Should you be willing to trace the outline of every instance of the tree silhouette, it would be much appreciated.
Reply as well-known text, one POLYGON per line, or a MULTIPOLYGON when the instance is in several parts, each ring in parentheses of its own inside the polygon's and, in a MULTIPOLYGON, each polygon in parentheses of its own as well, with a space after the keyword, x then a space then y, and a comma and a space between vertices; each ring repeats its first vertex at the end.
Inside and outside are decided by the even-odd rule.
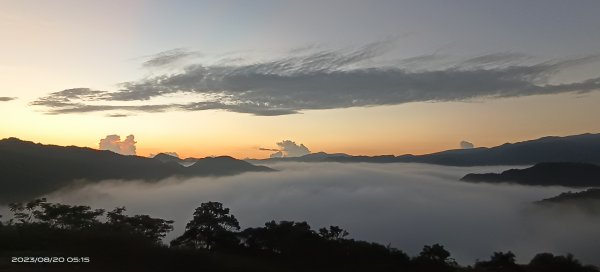
POLYGON ((88 206, 80 206, 78 205, 74 206, 56 203, 55 204, 49 203, 41 203, 42 210, 38 211, 34 211, 35 218, 42 222, 57 228, 70 229, 84 229, 100 223, 97 218, 105 213, 103 209, 97 209, 93 210, 88 206))
POLYGON ((530 272, 596 272, 599 270, 592 266, 584 266, 576 259, 571 254, 567 254, 567 256, 556 256, 550 253, 540 253, 535 256, 530 262, 528 266, 530 272))
POLYGON ((25 203, 10 203, 9 208, 17 221, 17 224, 22 224, 33 223, 44 224, 54 228, 65 229, 84 229, 101 223, 96 219, 104 214, 104 209, 97 209, 93 210, 88 206, 69 205, 57 203, 48 203, 45 198, 41 198, 25 203))
POLYGON ((131 216, 123 215, 123 212, 127 209, 124 207, 116 207, 113 211, 107 212, 108 224, 114 228, 123 231, 129 231, 133 233, 140 234, 156 243, 159 243, 161 239, 165 237, 167 233, 173 230, 173 225, 174 221, 157 218, 153 218, 148 215, 137 215, 131 216))
MULTIPOLYGON (((91 271, 120 271, 124 268, 128 271, 195 271, 199 268, 209 271, 395 271, 432 272, 600 272, 596 267, 583 265, 571 255, 557 256, 550 253, 537 254, 528 265, 516 264, 513 252, 494 252, 488 261, 477 261, 474 266, 460 267, 445 248, 438 244, 428 245, 416 256, 411 258, 401 250, 375 243, 345 238, 349 233, 336 225, 314 231, 307 222, 281 221, 268 221, 263 227, 249 228, 239 232, 239 222, 221 203, 215 202, 202 203, 195 211, 183 234, 171 242, 172 247, 165 247, 161 240, 172 228, 173 221, 142 215, 125 215, 126 207, 118 207, 104 215, 104 211, 86 206, 74 206, 47 202, 43 198, 26 203, 12 203, 8 206, 13 213, 13 221, 0 222, 0 255, 7 253, 24 256, 33 252, 40 255, 91 256, 95 261, 85 266, 91 271)), ((32 265, 31 270, 21 264, 7 263, 0 258, 0 266, 8 271, 38 271, 32 265)), ((61 271, 81 271, 80 266, 66 266, 56 268, 61 271)))
POLYGON ((229 245, 237 240, 232 231, 236 231, 240 229, 239 223, 235 216, 229 214, 229 208, 224 208, 221 202, 206 202, 196 209, 193 215, 193 219, 186 225, 185 233, 171 242, 171 245, 177 247, 184 247, 203 248, 211 251, 219 242, 222 245, 229 245))
POLYGON ((455 271, 458 265, 454 259, 450 257, 451 255, 443 246, 438 244, 433 245, 429 246, 426 245, 420 253, 414 260, 418 271, 455 271))
POLYGON ((266 223, 264 228, 248 228, 242 232, 242 236, 248 248, 256 250, 262 250, 274 253, 286 255, 303 254, 307 252, 313 252, 316 250, 314 247, 321 237, 313 231, 307 222, 281 221, 279 222, 271 221, 266 223))
POLYGON ((42 204, 46 202, 46 198, 39 198, 41 199, 36 199, 26 203, 17 202, 8 204, 10 210, 13 214, 13 219, 11 219, 11 224, 15 219, 17 224, 23 224, 32 222, 35 218, 34 217, 34 213, 40 209, 42 204))
POLYGON ((494 252, 489 261, 476 262, 475 267, 477 271, 502 272, 513 272, 522 271, 522 268, 516 264, 515 258, 515 254, 510 251, 506 253, 500 252, 494 252))
POLYGON ((347 231, 343 229, 338 226, 330 226, 329 229, 325 228, 323 228, 319 229, 319 235, 324 238, 328 240, 339 240, 344 238, 350 234, 347 231))
POLYGON ((425 245, 423 249, 420 253, 418 258, 420 258, 424 260, 435 262, 446 263, 454 263, 454 259, 450 258, 451 254, 441 245, 437 244, 430 246, 425 245))

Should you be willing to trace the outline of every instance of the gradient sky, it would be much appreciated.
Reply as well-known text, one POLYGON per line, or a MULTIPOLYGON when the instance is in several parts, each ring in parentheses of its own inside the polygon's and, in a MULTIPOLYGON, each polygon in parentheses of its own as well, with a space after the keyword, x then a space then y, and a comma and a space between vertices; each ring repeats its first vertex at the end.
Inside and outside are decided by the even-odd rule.
POLYGON ((0 138, 13 137, 51 144, 97 147, 100 139, 111 134, 136 135, 138 155, 170 151, 185 156, 231 155, 237 157, 268 157, 270 153, 257 148, 276 148, 276 142, 288 139, 304 144, 312 151, 343 152, 354 154, 419 154, 459 147, 459 141, 466 140, 478 146, 490 146, 545 136, 600 132, 600 92, 600 16, 599 1, 352 1, 0 1, 0 138), (80 88, 68 94, 59 91, 80 88))

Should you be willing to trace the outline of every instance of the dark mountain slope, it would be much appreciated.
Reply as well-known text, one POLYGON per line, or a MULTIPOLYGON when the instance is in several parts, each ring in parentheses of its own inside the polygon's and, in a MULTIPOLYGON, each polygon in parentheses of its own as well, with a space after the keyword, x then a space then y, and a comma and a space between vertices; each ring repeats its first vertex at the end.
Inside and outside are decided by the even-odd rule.
POLYGON ((317 153, 312 153, 305 155, 297 157, 280 157, 264 159, 246 159, 245 161, 252 163, 262 163, 264 162, 268 163, 277 162, 319 162, 326 161, 330 158, 343 157, 351 157, 353 156, 343 153, 335 153, 315 152, 317 153))
POLYGON ((520 165, 533 164, 541 162, 577 162, 600 163, 600 134, 584 134, 564 137, 545 137, 533 140, 515 143, 508 143, 492 148, 478 148, 470 149, 452 150, 426 155, 405 158, 406 161, 462 166, 483 165, 520 165))
POLYGON ((175 162, 180 163, 184 161, 178 157, 163 153, 159 153, 153 157, 153 159, 158 160, 162 162, 175 162))
POLYGON ((583 134, 563 137, 553 136, 515 143, 508 143, 490 148, 483 147, 470 149, 457 149, 422 155, 407 154, 398 156, 390 155, 366 156, 351 156, 344 154, 337 154, 315 153, 300 157, 276 158, 261 160, 247 160, 251 162, 270 162, 287 161, 320 162, 326 161, 335 162, 353 162, 386 163, 407 162, 459 166, 507 165, 531 165, 541 162, 562 162, 566 161, 577 162, 600 163, 600 134, 583 134))
POLYGON ((572 187, 583 187, 600 186, 600 166, 592 164, 582 163, 570 163, 566 162, 560 163, 552 162, 554 163, 541 163, 537 164, 532 167, 524 169, 511 169, 498 174, 494 173, 478 174, 468 174, 461 179, 462 181, 475 182, 504 183, 514 183, 526 185, 546 185, 544 186, 556 185, 572 187))
POLYGON ((600 188, 593 188, 584 191, 572 193, 574 192, 561 193, 560 195, 542 200, 537 202, 541 204, 546 203, 570 203, 582 201, 587 201, 591 200, 600 202, 600 188))
POLYGON ((254 165, 245 161, 235 159, 231 157, 227 156, 221 156, 219 157, 208 157, 203 159, 199 159, 196 163, 188 167, 189 173, 197 173, 199 176, 203 173, 210 173, 210 175, 232 175, 252 171, 275 171, 268 167, 254 165))
POLYGON ((594 188, 583 191, 574 193, 572 192, 561 193, 560 195, 545 199, 535 202, 539 207, 546 208, 558 209, 558 211, 562 211, 574 209, 595 216, 600 215, 600 188, 594 188))
POLYGON ((10 201, 27 199, 45 194, 67 185, 76 180, 97 181, 107 179, 122 179, 126 180, 137 179, 149 181, 154 181, 173 176, 215 176, 236 174, 251 171, 274 171, 266 167, 253 165, 246 162, 233 159, 221 160, 219 164, 212 163, 214 158, 201 159, 197 162, 207 161, 205 167, 186 168, 174 162, 164 163, 155 159, 136 156, 125 156, 111 152, 71 146, 67 147, 52 145, 44 145, 12 138, 0 140, 0 203, 5 203, 10 201))

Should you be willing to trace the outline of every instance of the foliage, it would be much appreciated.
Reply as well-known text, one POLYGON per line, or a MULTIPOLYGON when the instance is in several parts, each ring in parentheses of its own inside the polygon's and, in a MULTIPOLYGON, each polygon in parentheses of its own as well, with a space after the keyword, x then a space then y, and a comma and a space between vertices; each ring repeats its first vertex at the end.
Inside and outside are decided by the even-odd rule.
POLYGON ((325 228, 323 228, 319 229, 319 235, 325 239, 330 240, 339 240, 344 238, 350 234, 345 230, 344 230, 337 226, 330 226, 329 229, 325 228))
POLYGON ((232 242, 235 238, 231 231, 240 229, 239 223, 235 217, 229 214, 229 208, 224 208, 222 204, 218 202, 206 202, 196 209, 193 215, 193 219, 187 224, 184 234, 171 242, 171 246, 182 247, 203 248, 209 250, 213 249, 218 243, 225 244, 232 242))
POLYGON ((589 272, 598 271, 596 267, 582 265, 579 261, 575 259, 573 255, 569 254, 565 256, 556 256, 550 253, 539 253, 530 261, 529 266, 530 271, 535 272, 589 272))
POLYGON ((451 256, 450 252, 446 250, 443 246, 438 244, 435 244, 430 246, 426 245, 419 254, 419 256, 415 257, 413 260, 418 271, 456 271, 458 266, 454 259, 449 256, 451 256))
POLYGON ((64 229, 80 229, 87 228, 100 223, 96 218, 104 214, 104 209, 97 209, 93 210, 88 206, 73 206, 56 203, 48 203, 44 198, 31 201, 27 203, 13 203, 9 204, 9 208, 14 214, 14 219, 16 219, 18 224, 35 223, 46 224, 52 227, 64 229))
MULTIPOLYGON (((12 203, 9 207, 13 215, 7 222, 0 222, 0 255, 15 256, 91 256, 94 262, 84 267, 70 264, 52 266, 58 271, 193 271, 199 270, 214 271, 386 271, 443 272, 447 271, 466 272, 600 272, 596 267, 583 265, 571 255, 557 256, 550 253, 537 254, 528 264, 516 264, 516 255, 511 252, 494 252, 488 261, 477 261, 473 267, 460 267, 444 247, 438 244, 426 245, 418 255, 411 258, 405 253, 393 247, 348 238, 349 232, 335 225, 315 231, 307 222, 281 221, 269 221, 262 227, 247 228, 241 231, 238 220, 219 202, 204 202, 195 211, 183 234, 172 241, 170 247, 163 246, 162 240, 172 228, 173 221, 142 215, 125 215, 126 207, 118 207, 109 212, 84 206, 74 206, 47 202, 43 198, 26 203, 12 203)), ((15 271, 38 271, 40 267, 5 262, 8 258, 0 258, 0 270, 15 271)))
POLYGON ((494 272, 498 271, 515 272, 522 271, 522 268, 516 264, 516 258, 515 254, 510 251, 505 253, 501 252, 494 252, 489 261, 483 261, 475 263, 475 267, 477 271, 485 271, 494 272))
POLYGON ((311 245, 317 241, 319 237, 306 222, 281 221, 279 222, 271 221, 266 223, 264 228, 249 228, 243 231, 241 235, 244 241, 244 245, 248 248, 254 250, 261 250, 279 254, 290 255, 308 251, 312 249, 311 245))
POLYGON ((148 215, 137 215, 131 216, 123 215, 123 212, 127 209, 124 207, 116 207, 113 211, 107 212, 107 216, 108 220, 107 224, 121 231, 125 230, 134 233, 140 234, 154 242, 159 243, 161 239, 165 237, 167 233, 173 230, 173 220, 166 220, 158 218, 153 218, 148 215))
POLYGON ((9 203, 9 209, 13 214, 13 218, 8 222, 17 226, 36 225, 46 226, 51 229, 78 230, 85 230, 105 228, 115 231, 142 236, 155 243, 160 243, 160 241, 167 233, 173 229, 172 225, 174 221, 157 218, 153 218, 147 215, 140 215, 128 216, 123 214, 125 207, 118 207, 106 214, 107 221, 103 222, 98 219, 106 213, 103 209, 92 209, 88 206, 74 205, 75 206, 57 203, 48 203, 45 198, 41 198, 25 203, 9 203))

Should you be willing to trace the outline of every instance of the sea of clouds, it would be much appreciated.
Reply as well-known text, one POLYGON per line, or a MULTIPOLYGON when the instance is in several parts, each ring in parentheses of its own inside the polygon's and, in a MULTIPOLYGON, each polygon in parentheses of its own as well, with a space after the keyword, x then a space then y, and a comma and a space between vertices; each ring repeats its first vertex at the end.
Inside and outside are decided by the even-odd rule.
POLYGON ((600 217, 573 210, 542 209, 531 203, 570 190, 563 187, 538 187, 503 184, 499 185, 459 182, 460 177, 471 172, 497 172, 511 168, 502 166, 484 167, 453 167, 407 163, 379 164, 357 163, 298 163, 283 162, 267 165, 281 171, 266 173, 248 173, 234 176, 214 178, 169 179, 156 183, 110 180, 94 184, 67 188, 49 195, 48 201, 89 205, 95 208, 111 209, 117 206, 126 206, 129 214, 149 214, 156 217, 175 220, 175 230, 167 236, 167 241, 182 233, 194 210, 203 201, 221 201, 240 221, 242 228, 260 226, 271 220, 285 220, 306 221, 315 229, 331 225, 337 225, 348 230, 351 238, 376 242, 395 247, 415 256, 425 244, 440 243, 448 249, 459 263, 472 264, 476 259, 485 260, 495 251, 514 251, 520 262, 527 262, 538 252, 549 252, 560 254, 572 253, 583 262, 599 265, 600 239, 600 217))

